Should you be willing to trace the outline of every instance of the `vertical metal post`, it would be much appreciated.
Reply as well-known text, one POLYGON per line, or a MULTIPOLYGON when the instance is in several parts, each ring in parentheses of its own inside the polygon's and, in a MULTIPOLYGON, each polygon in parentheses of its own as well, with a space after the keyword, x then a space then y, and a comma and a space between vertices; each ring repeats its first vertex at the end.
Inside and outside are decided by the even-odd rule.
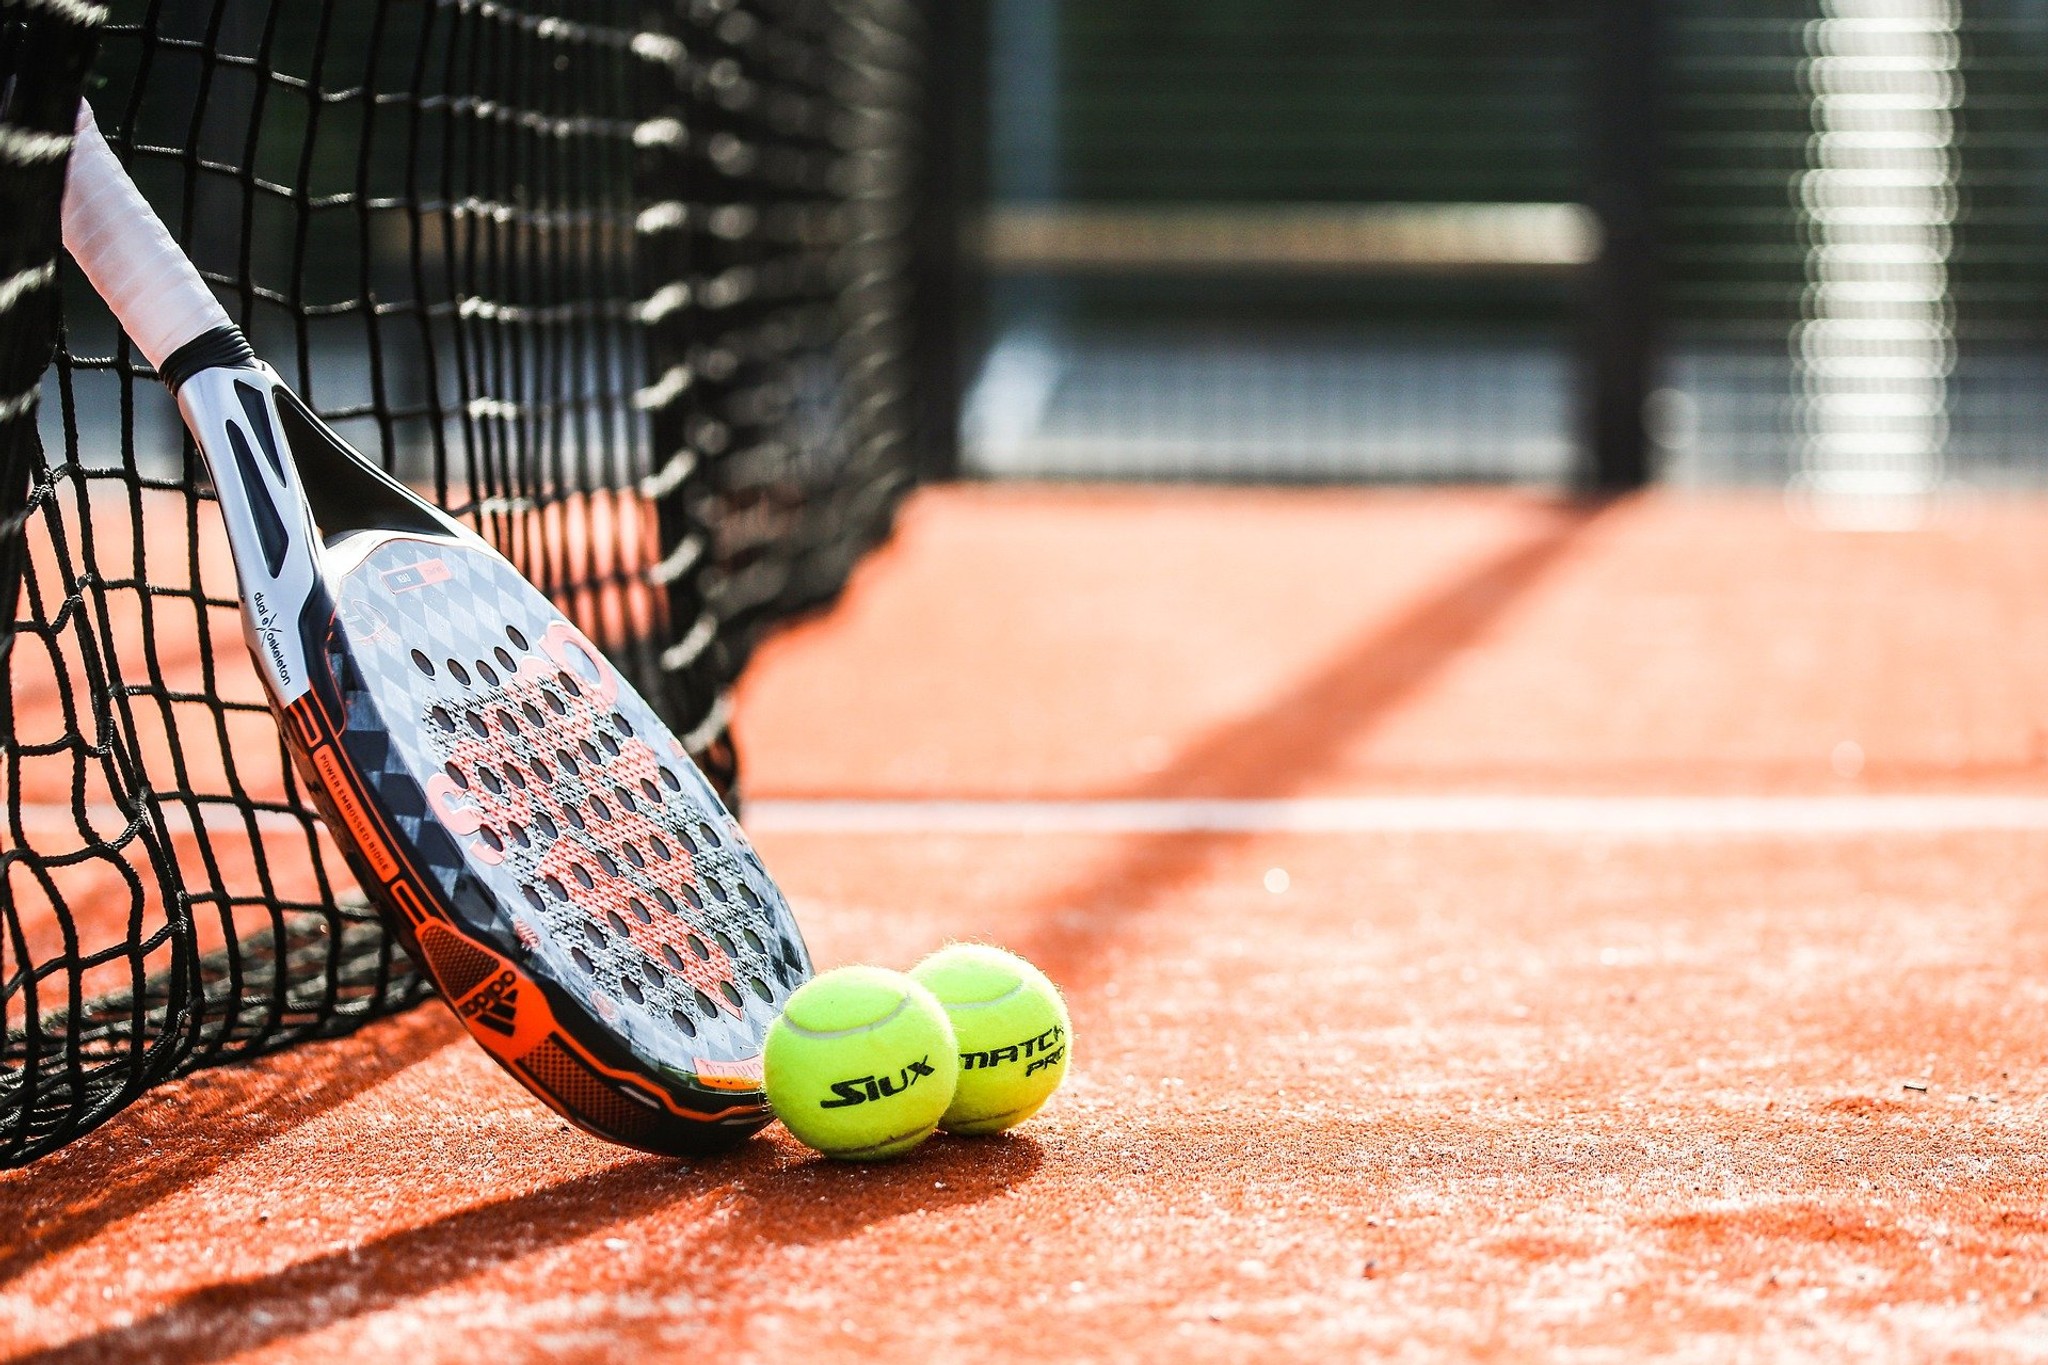
POLYGON ((1621 491, 1644 485, 1653 474, 1644 403, 1656 384, 1661 350, 1660 111, 1663 70, 1658 0, 1592 0, 1588 133, 1589 169, 1587 201, 1599 221, 1602 246, 1583 283, 1580 371, 1584 484, 1601 491, 1621 491))
POLYGON ((1958 208, 1958 111, 1963 97, 1959 8, 1950 0, 1822 0, 1819 18, 1806 27, 1812 129, 1797 196, 1808 249, 1801 321, 1792 336, 1799 434, 1797 489, 1812 496, 1814 512, 1829 524, 1868 529, 1903 529, 1918 525, 1943 483, 1955 349, 1949 272, 1958 208))
POLYGON ((926 50, 923 57, 922 137, 911 280, 918 397, 916 402, 918 478, 925 482, 948 480, 959 473, 962 407, 976 348, 979 277, 969 238, 983 199, 987 47, 986 0, 926 0, 924 6, 926 50))

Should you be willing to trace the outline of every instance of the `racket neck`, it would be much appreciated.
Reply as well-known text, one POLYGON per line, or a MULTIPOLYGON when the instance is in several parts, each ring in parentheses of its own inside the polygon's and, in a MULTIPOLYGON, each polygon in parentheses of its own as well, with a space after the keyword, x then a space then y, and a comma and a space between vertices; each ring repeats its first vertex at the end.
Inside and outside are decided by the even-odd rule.
MULTIPOLYGON (((176 393, 181 413, 204 458, 213 483, 241 589, 245 635, 275 702, 284 708, 311 688, 311 664, 318 648, 312 634, 327 613, 317 534, 302 491, 300 476, 278 414, 278 385, 271 373, 248 356, 243 365, 210 365, 179 377, 176 393)), ((216 354, 233 354, 224 338, 216 354)))

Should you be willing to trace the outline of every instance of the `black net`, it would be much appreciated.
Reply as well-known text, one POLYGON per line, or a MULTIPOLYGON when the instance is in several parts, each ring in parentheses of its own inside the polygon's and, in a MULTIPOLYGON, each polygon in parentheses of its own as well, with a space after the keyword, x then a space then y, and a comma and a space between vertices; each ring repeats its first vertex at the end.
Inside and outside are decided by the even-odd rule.
POLYGON ((764 629, 835 594, 856 557, 885 531, 911 465, 910 260, 922 30, 912 0, 589 0, 575 5, 455 0, 125 0, 110 8, 51 0, 0 11, 0 620, 4 1055, 0 1076, 0 1165, 52 1151, 166 1076, 347 1029, 417 1000, 427 988, 364 903, 293 773, 241 641, 234 580, 202 469, 167 396, 59 250, 57 209, 69 130, 81 86, 118 153, 263 355, 346 437, 477 527, 579 620, 665 713, 713 779, 737 795, 724 697, 764 629))

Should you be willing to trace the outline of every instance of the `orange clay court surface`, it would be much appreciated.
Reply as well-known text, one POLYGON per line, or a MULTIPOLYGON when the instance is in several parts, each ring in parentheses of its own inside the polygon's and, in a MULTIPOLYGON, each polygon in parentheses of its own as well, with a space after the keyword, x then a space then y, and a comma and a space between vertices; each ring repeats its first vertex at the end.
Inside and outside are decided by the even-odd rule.
POLYGON ((922 493, 837 611, 778 638, 745 681, 737 709, 757 841, 796 903, 818 962, 907 964, 949 935, 992 938, 1037 959, 1069 992, 1079 1046, 1069 1085, 1042 1116, 1001 1140, 939 1139, 893 1166, 836 1166, 773 1130, 730 1157, 685 1164, 614 1150, 562 1127, 431 1005, 355 1036, 169 1085, 54 1158, 0 1177, 0 1353, 15 1361, 922 1361, 1781 1358, 2016 1359, 2048 1356, 2048 821, 1978 819, 1984 796, 2048 797, 2048 501, 1991 501, 1912 534, 1852 537, 1802 526, 1772 495, 1659 496, 1591 509, 1509 494, 960 488, 922 493), (1129 811, 1239 812, 1228 832, 1131 832, 1129 811), (1606 827, 1631 797, 1698 798, 1662 822, 1606 827), (1105 803, 1379 797, 1379 805, 1113 806, 1105 803), (1310 832, 1250 828, 1316 808, 1352 813, 1310 832))

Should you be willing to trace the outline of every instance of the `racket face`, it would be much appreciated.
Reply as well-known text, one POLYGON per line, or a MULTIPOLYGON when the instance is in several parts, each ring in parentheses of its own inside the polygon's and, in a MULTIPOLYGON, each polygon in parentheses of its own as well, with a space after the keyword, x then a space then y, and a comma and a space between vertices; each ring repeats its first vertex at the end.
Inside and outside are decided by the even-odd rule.
POLYGON ((499 554, 348 447, 262 365, 112 155, 83 106, 64 208, 65 239, 98 290, 170 383, 211 473, 242 590, 244 630, 289 744, 350 864, 478 1041, 561 1113, 597 1134, 655 1151, 695 1151, 727 1144, 768 1120, 758 1058, 767 1028, 810 967, 792 915, 731 817, 670 732, 588 641, 499 554))
POLYGON ((323 788, 353 790, 368 811, 336 812, 441 989, 481 1043, 560 1111, 600 1135, 659 1151, 695 1151, 724 1144, 767 1121, 758 1063, 767 1028, 811 969, 794 917, 745 837, 671 732, 589 641, 505 560, 481 544, 431 536, 359 534, 329 546, 331 617, 321 644, 340 714, 335 736, 348 773, 319 773, 323 788))

